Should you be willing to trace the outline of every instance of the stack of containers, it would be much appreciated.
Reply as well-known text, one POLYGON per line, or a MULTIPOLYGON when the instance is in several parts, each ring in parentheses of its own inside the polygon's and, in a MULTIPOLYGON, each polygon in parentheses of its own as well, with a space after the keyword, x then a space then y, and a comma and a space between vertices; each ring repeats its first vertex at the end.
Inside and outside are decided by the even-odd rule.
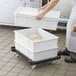
POLYGON ((38 9, 26 7, 19 7, 15 13, 16 17, 15 16, 16 20, 16 25, 21 26, 21 25, 25 27, 27 26, 28 27, 34 27, 29 29, 15 30, 15 48, 21 53, 26 56, 33 61, 39 61, 47 59, 56 57, 57 56, 58 48, 58 37, 40 28, 55 30, 56 30, 59 16, 60 16, 60 12, 58 11, 50 11, 42 20, 38 20, 34 17, 37 15, 38 11, 38 9), (35 34, 40 35, 41 39, 42 40, 37 41, 33 41, 27 37, 32 34, 35 34))

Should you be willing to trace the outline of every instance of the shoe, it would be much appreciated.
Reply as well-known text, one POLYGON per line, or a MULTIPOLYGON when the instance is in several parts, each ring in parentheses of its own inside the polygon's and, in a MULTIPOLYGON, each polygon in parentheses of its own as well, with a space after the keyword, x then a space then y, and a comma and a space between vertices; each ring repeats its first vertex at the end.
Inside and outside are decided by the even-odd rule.
POLYGON ((76 59, 73 59, 72 57, 68 57, 64 59, 65 62, 70 63, 76 63, 76 59))
POLYGON ((59 56, 62 55, 70 56, 70 52, 66 49, 62 51, 59 51, 58 54, 59 56))

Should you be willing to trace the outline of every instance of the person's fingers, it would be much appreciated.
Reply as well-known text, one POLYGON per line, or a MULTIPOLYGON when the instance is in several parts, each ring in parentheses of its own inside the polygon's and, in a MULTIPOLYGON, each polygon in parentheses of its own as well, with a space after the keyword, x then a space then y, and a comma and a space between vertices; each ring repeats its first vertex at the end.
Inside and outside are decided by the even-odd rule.
POLYGON ((36 17, 38 20, 42 19, 44 15, 42 10, 40 11, 39 12, 36 17))
POLYGON ((37 13, 36 19, 40 20, 41 18, 41 13, 39 13, 38 15, 37 13))
POLYGON ((41 17, 37 16, 36 15, 36 19, 41 20, 41 17))

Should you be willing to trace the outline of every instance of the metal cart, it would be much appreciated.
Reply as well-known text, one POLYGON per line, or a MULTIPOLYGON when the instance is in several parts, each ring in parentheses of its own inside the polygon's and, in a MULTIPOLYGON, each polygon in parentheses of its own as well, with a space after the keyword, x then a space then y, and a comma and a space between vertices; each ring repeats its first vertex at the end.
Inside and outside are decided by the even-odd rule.
POLYGON ((19 57, 20 56, 24 57, 31 66, 34 70, 35 69, 38 63, 39 64, 46 62, 49 62, 50 60, 50 63, 54 64, 56 61, 57 60, 61 58, 61 57, 62 56, 58 55, 55 57, 43 60, 39 61, 33 61, 23 54, 17 50, 16 51, 15 47, 11 47, 11 51, 14 52, 16 52, 16 56, 19 57))

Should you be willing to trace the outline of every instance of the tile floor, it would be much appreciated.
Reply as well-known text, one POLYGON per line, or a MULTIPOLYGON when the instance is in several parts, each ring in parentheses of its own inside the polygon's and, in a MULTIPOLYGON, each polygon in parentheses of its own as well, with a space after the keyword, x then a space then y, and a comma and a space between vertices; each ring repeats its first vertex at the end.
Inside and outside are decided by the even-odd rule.
MULTIPOLYGON (((11 52, 11 46, 14 46, 14 33, 13 31, 21 28, 9 27, 0 26, 0 76, 76 76, 76 64, 74 63, 69 64, 65 62, 64 61, 65 56, 64 58, 64 56, 60 57, 62 58, 56 61, 58 62, 54 64, 50 64, 49 62, 43 64, 39 64, 36 69, 32 69, 28 63, 21 57, 22 58, 17 58, 15 53, 11 52)), ((58 37, 59 35, 59 50, 63 50, 65 46, 65 31, 59 30, 61 31, 53 32, 53 33, 57 35, 58 37)))

